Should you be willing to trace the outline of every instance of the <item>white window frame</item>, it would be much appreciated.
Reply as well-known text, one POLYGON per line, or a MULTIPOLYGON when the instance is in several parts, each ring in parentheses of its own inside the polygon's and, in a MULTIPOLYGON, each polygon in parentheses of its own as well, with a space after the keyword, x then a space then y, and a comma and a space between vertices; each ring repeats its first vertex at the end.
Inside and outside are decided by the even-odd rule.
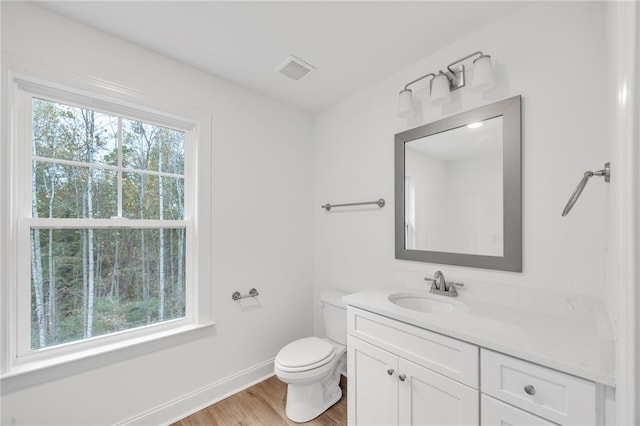
POLYGON ((2 252, 1 326, 2 338, 1 345, 0 383, 3 393, 103 364, 107 364, 196 338, 213 325, 211 290, 211 116, 197 110, 162 101, 129 89, 84 76, 68 77, 68 73, 48 69, 16 59, 11 65, 3 68, 3 141, 0 164, 3 170, 0 179, 5 181, 2 189, 7 201, 2 208, 2 232, 8 237, 3 241, 2 252), (185 293, 186 315, 181 318, 35 350, 30 346, 31 308, 30 228, 34 227, 87 228, 99 229, 109 227, 138 228, 142 226, 159 228, 184 227, 186 231, 185 293), (118 218, 108 219, 82 219, 87 226, 79 226, 76 219, 31 218, 32 123, 32 97, 95 110, 179 130, 185 131, 185 210, 183 220, 139 220, 118 218))

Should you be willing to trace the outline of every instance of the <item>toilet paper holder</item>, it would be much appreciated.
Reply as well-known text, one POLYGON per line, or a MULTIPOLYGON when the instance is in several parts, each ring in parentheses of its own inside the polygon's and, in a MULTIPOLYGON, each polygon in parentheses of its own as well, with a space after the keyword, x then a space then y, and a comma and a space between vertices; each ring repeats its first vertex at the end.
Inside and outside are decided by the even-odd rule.
POLYGON ((258 291, 254 288, 252 288, 249 292, 248 294, 243 295, 238 291, 234 292, 232 295, 232 300, 236 301, 241 299, 253 297, 257 297, 259 295, 258 291))

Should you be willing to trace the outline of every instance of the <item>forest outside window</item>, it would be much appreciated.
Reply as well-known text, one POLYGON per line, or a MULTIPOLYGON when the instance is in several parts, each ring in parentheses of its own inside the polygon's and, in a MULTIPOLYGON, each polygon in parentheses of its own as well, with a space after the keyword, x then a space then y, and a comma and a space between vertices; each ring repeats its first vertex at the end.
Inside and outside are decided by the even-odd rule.
POLYGON ((2 118, 7 142, 0 147, 0 185, 7 191, 7 202, 0 204, 0 227, 2 231, 0 276, 6 285, 0 286, 0 384, 4 393, 177 345, 206 336, 214 324, 212 315, 211 208, 212 202, 211 115, 199 109, 161 100, 145 94, 84 75, 68 76, 60 70, 14 60, 5 71, 2 118))
POLYGON ((32 97, 32 147, 30 245, 31 328, 29 349, 34 350, 181 318, 185 316, 185 256, 186 240, 184 167, 185 132, 145 122, 40 98, 32 97))

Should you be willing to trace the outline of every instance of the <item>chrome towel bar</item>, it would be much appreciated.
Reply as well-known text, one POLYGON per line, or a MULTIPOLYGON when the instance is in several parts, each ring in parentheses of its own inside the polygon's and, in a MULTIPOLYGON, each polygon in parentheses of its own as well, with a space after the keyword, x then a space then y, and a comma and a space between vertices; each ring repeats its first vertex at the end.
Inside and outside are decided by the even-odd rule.
POLYGON ((237 291, 232 294, 232 300, 236 301, 241 299, 253 297, 257 297, 259 295, 258 291, 254 288, 252 288, 249 292, 249 293, 245 295, 241 295, 241 293, 237 291))
POLYGON ((374 201, 359 202, 353 203, 335 204, 331 204, 327 203, 327 204, 320 206, 323 208, 327 211, 331 211, 332 208, 337 207, 355 206, 362 205, 366 205, 375 204, 379 206, 381 208, 385 206, 385 200, 381 198, 380 200, 374 201))

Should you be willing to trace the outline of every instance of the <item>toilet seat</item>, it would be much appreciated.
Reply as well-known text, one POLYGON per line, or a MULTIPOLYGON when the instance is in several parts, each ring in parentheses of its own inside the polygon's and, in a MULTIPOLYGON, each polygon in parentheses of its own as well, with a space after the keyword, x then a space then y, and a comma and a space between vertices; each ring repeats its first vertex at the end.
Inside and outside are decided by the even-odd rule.
POLYGON ((315 337, 307 337, 290 343, 280 350, 275 359, 275 363, 280 370, 286 372, 299 372, 313 370, 329 363, 335 358, 336 354, 334 346, 322 339, 315 337))

